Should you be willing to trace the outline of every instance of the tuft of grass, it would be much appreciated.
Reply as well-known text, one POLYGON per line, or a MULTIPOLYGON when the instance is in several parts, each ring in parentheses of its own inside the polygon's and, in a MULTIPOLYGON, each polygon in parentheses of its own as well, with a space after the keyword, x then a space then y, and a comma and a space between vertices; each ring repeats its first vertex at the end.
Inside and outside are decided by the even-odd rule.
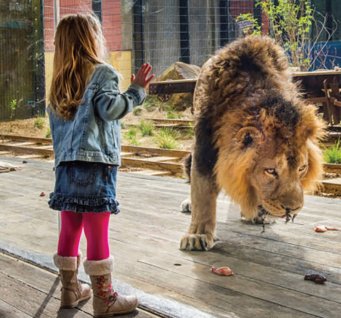
POLYGON ((194 136, 194 129, 193 127, 189 127, 189 128, 183 130, 181 135, 181 139, 192 139, 194 136))
POLYGON ((177 119, 178 117, 176 113, 172 111, 168 111, 166 115, 166 118, 169 119, 177 119))
POLYGON ((133 109, 133 114, 136 116, 142 115, 141 114, 143 110, 141 107, 137 107, 133 109))
POLYGON ((155 137, 155 141, 158 146, 159 147, 165 149, 175 149, 179 147, 178 143, 176 139, 178 137, 178 133, 175 131, 171 129, 160 129, 160 130, 156 136, 155 137))
POLYGON ((51 132, 50 128, 48 128, 46 133, 45 138, 51 138, 51 132))
POLYGON ((330 163, 337 163, 341 164, 341 143, 339 139, 334 145, 325 149, 323 154, 325 162, 330 163))
POLYGON ((139 123, 139 128, 141 132, 142 136, 151 136, 155 133, 154 132, 155 127, 153 122, 151 121, 141 120, 140 125, 139 123))
POLYGON ((159 102, 155 96, 147 96, 142 106, 149 112, 151 112, 158 108, 159 102))
POLYGON ((39 117, 35 119, 34 123, 34 127, 38 129, 43 129, 45 126, 45 119, 43 117, 39 117))
POLYGON ((131 127, 125 134, 125 138, 131 145, 135 145, 135 146, 139 145, 139 142, 137 138, 137 132, 138 132, 136 128, 135 127, 131 127))

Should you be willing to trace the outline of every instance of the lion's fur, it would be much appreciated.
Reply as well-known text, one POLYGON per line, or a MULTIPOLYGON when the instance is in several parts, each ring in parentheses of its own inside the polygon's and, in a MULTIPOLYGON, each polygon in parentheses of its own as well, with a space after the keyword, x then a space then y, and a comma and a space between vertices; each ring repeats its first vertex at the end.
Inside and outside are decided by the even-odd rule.
MULTIPOLYGON (((297 201, 299 201, 300 191, 297 187, 301 186, 303 190, 314 190, 322 173, 322 163, 321 152, 318 146, 318 141, 323 135, 324 123, 317 117, 315 107, 304 102, 289 73, 287 59, 282 49, 269 38, 251 36, 234 42, 219 50, 202 68, 197 84, 194 96, 194 109, 196 117, 195 143, 193 159, 196 163, 195 167, 202 176, 208 177, 218 190, 224 189, 232 199, 239 204, 244 215, 248 218, 255 217, 259 203, 259 193, 256 180, 252 183, 252 176, 259 163, 269 158, 282 169, 287 181, 297 177, 295 173, 308 157, 308 167, 304 177, 289 184, 279 183, 277 191, 270 194, 279 198, 277 203, 271 203, 268 197, 263 200, 273 206, 273 210, 279 209, 282 198, 290 199, 290 193, 283 192, 285 187, 297 193, 297 201)), ((275 211, 274 215, 282 213, 275 211)))

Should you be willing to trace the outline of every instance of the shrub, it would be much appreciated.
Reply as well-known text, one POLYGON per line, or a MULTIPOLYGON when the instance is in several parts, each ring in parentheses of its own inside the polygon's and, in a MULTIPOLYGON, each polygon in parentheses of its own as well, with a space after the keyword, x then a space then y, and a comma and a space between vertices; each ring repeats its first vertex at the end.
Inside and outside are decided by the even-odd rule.
POLYGON ((13 119, 15 117, 15 113, 18 105, 17 99, 12 99, 14 100, 11 100, 9 104, 10 114, 10 119, 13 119))
POLYGON ((177 132, 171 129, 160 129, 160 130, 156 136, 155 137, 155 142, 157 143, 158 147, 165 149, 173 149, 178 148, 178 142, 176 141, 177 135, 178 137, 177 132))
POLYGON ((50 128, 48 128, 46 133, 45 138, 51 138, 51 132, 50 128))
POLYGON ((155 129, 153 122, 149 121, 141 120, 140 125, 139 123, 139 128, 141 132, 142 136, 152 136, 154 132, 154 127, 155 129))
POLYGON ((39 117, 35 119, 34 123, 34 127, 38 129, 43 129, 45 126, 45 119, 43 117, 39 117))
POLYGON ((125 134, 126 135, 124 135, 128 142, 133 145, 138 145, 139 143, 139 141, 137 139, 137 129, 133 127, 129 129, 125 134))
MULTIPOLYGON (((325 26, 325 20, 322 24, 315 21, 313 8, 309 0, 279 0, 275 2, 271 0, 256 0, 256 6, 260 6, 264 14, 269 18, 270 28, 268 35, 274 38, 277 43, 285 49, 291 66, 299 67, 303 70, 308 70, 312 65, 311 57, 312 43, 320 41, 318 38, 312 39, 311 31, 314 23, 328 33, 328 42, 332 35, 325 26)), ((252 14, 240 14, 236 19, 245 33, 257 35, 261 33, 261 28, 257 21, 252 14)))
POLYGON ((136 117, 137 116, 141 115, 142 111, 142 108, 140 107, 136 107, 135 109, 134 107, 133 113, 136 117))
POLYGON ((326 149, 325 148, 324 154, 323 152, 325 162, 330 163, 337 163, 341 164, 341 143, 339 139, 333 146, 326 149))

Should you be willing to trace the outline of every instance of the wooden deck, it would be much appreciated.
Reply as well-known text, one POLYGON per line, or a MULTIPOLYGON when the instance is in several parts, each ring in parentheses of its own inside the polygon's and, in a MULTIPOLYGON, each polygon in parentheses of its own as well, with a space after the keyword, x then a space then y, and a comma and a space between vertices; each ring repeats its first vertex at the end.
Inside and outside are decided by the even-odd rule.
MULTIPOLYGON (((238 208, 224 196, 220 196, 218 204, 218 235, 221 240, 211 252, 184 252, 179 250, 179 241, 189 225, 190 216, 179 212, 180 202, 189 194, 189 185, 180 179, 119 173, 118 196, 122 212, 111 218, 110 231, 110 246, 115 259, 115 288, 122 293, 137 293, 142 307, 131 317, 177 317, 181 318, 220 317, 275 317, 341 317, 341 231, 332 231, 324 233, 314 233, 314 225, 320 224, 341 227, 341 200, 307 196, 305 207, 293 223, 285 224, 283 220, 278 220, 275 224, 267 226, 263 235, 261 226, 244 224, 240 221, 238 208), (305 271, 313 269, 326 274, 328 281, 322 286, 303 279, 305 271), (231 277, 220 277, 209 272, 212 265, 231 267, 235 274, 231 277)), ((90 302, 78 309, 61 315, 58 311, 59 284, 51 258, 56 246, 58 227, 57 213, 47 207, 48 195, 53 186, 52 162, 30 160, 25 164, 18 158, 0 158, 0 160, 19 166, 20 170, 0 174, 0 197, 1 201, 0 228, 0 249, 16 255, 34 264, 33 266, 6 255, 0 255, 0 317, 88 317, 91 310, 90 302), (47 196, 40 196, 43 191, 47 196)), ((80 248, 85 252, 85 238, 80 248)), ((82 271, 82 280, 88 280, 82 271)))

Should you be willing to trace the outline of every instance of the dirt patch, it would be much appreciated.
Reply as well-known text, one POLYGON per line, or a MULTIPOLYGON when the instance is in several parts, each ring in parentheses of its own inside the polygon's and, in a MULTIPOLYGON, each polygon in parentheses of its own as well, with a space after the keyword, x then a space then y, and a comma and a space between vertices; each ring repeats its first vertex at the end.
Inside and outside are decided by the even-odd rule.
POLYGON ((40 118, 35 118, 19 120, 10 121, 4 122, 0 122, 0 134, 8 134, 25 136, 30 137, 49 138, 50 134, 49 123, 48 118, 42 117, 38 117, 40 118))

